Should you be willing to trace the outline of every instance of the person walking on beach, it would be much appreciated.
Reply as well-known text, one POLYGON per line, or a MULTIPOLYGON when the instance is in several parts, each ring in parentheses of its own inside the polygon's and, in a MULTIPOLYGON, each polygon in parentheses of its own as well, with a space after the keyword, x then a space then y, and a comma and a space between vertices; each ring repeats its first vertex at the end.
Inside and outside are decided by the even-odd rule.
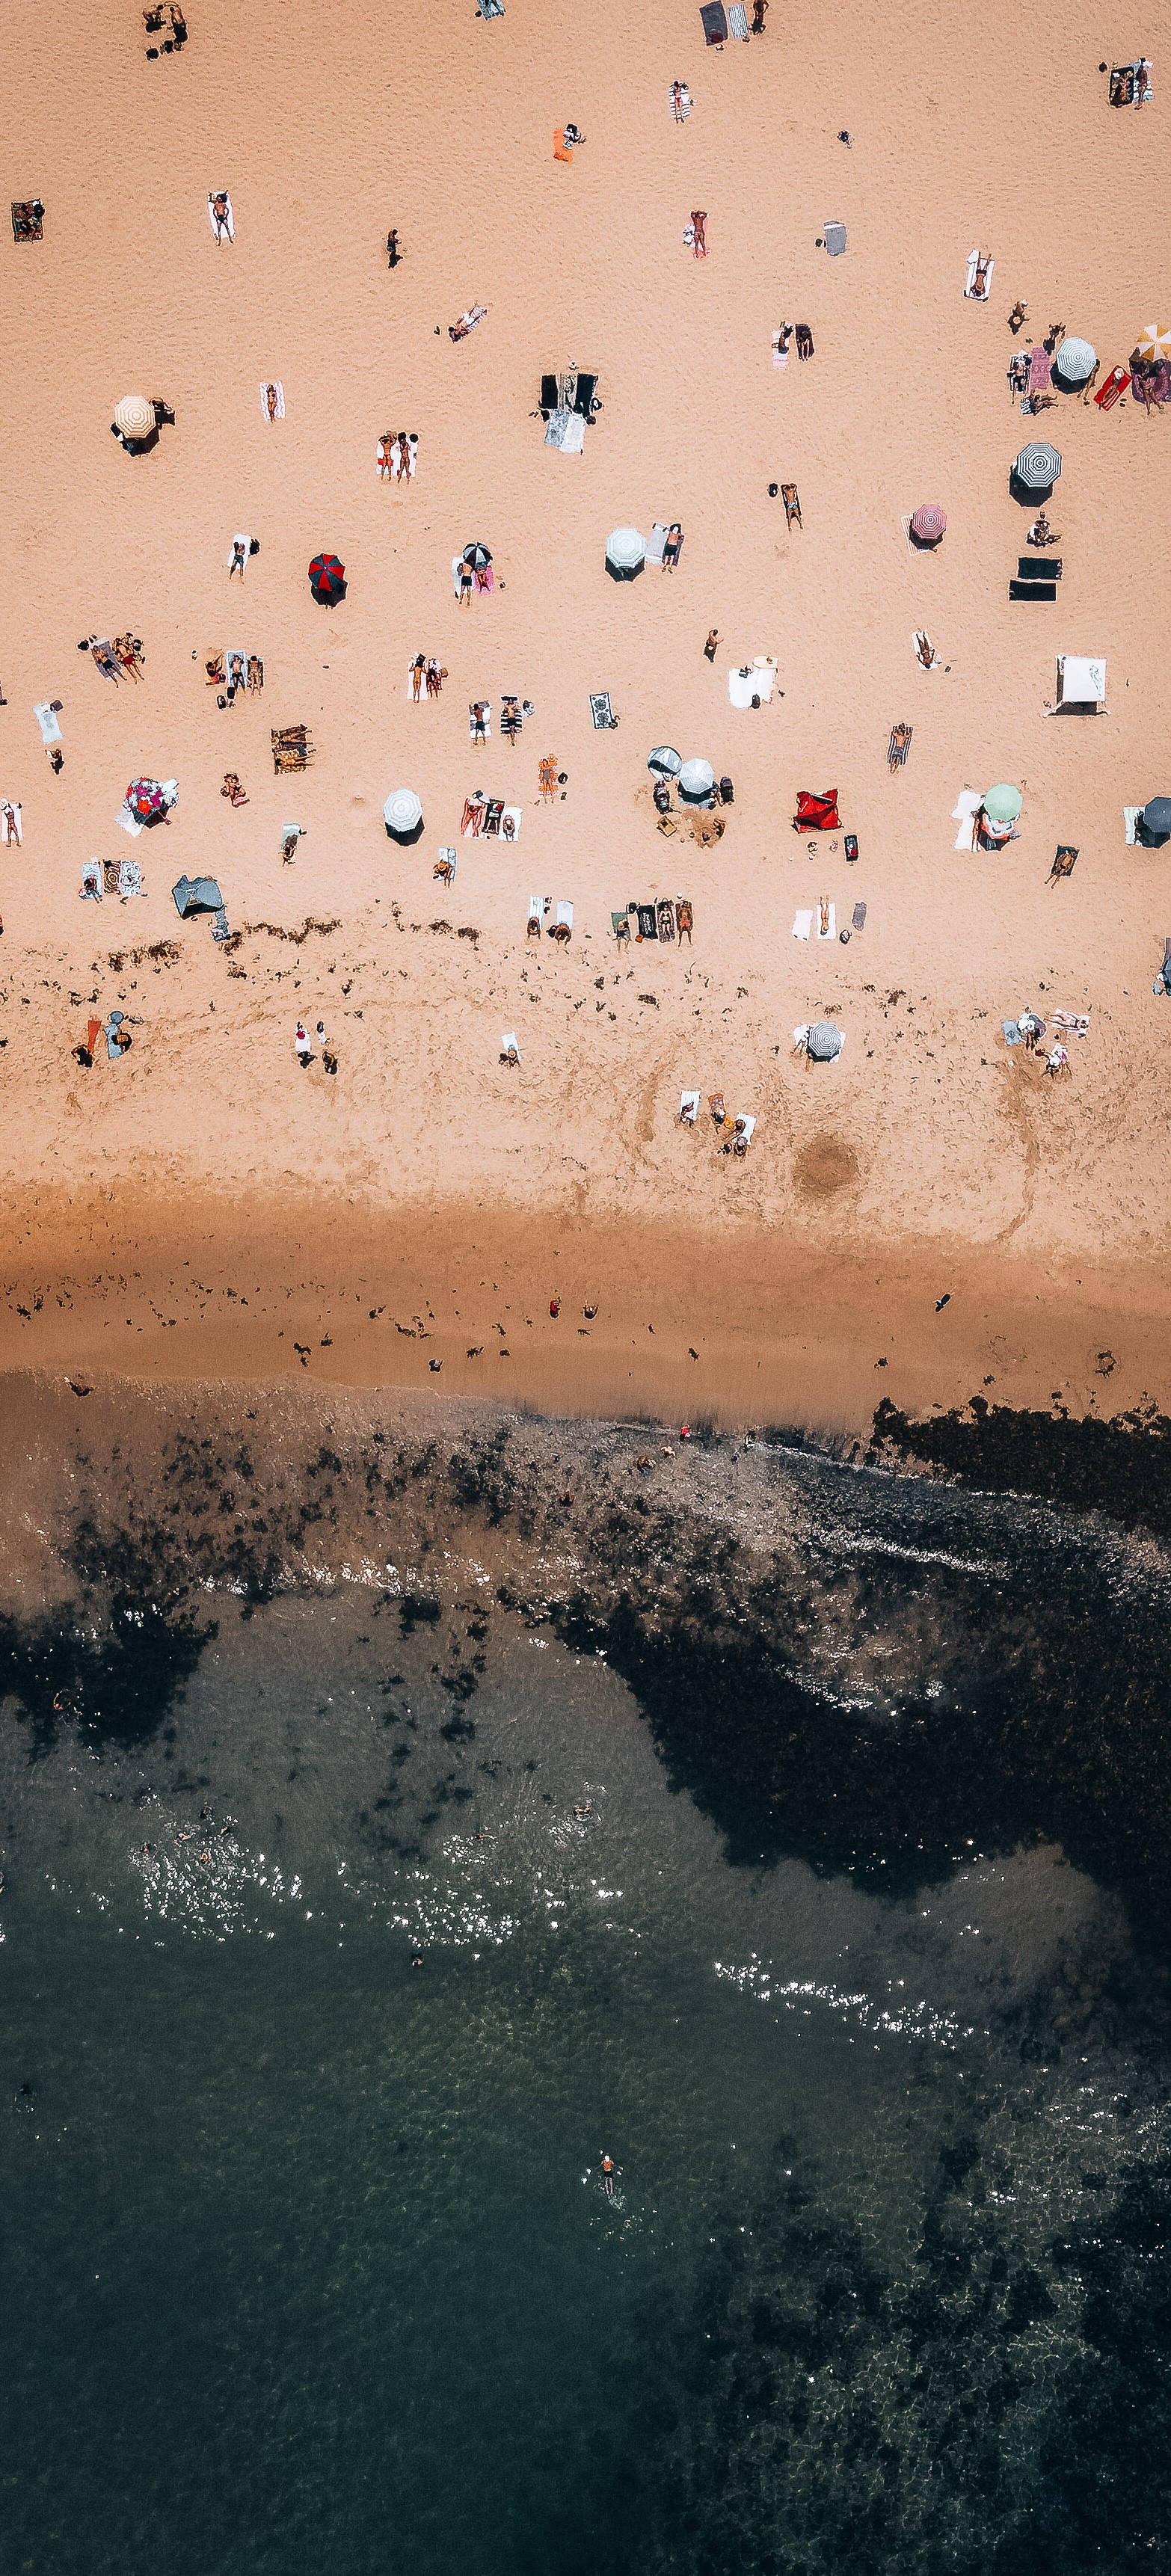
POLYGON ((402 255, 399 247, 397 226, 389 231, 387 238, 387 249, 388 269, 393 270, 398 265, 402 255))

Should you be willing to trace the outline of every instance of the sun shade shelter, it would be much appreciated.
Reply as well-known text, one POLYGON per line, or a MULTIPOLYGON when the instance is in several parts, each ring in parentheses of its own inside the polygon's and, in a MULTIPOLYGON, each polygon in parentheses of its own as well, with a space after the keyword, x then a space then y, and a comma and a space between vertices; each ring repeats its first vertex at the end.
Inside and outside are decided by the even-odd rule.
POLYGON ((156 416, 153 402, 139 395, 132 395, 119 400, 114 411, 114 425, 125 440, 131 443, 144 442, 156 429, 156 416))
POLYGON ((621 527, 612 531, 606 542, 605 557, 607 569, 615 580, 633 580, 644 568, 646 550, 644 540, 635 528, 621 527))
POLYGON ((648 757, 648 768, 653 774, 663 778, 678 778, 683 768, 681 757, 672 747, 664 745, 654 748, 648 757))
POLYGON ((1081 338, 1065 338, 1057 350, 1054 361, 1054 370, 1066 385, 1076 387, 1084 385, 1097 363, 1096 353, 1089 342, 1081 338))
POLYGON ((223 907, 222 895, 217 881, 209 877, 191 878, 183 874, 173 888, 173 898, 180 917, 185 919, 191 914, 220 911, 223 907))
POLYGON ((681 796, 689 801, 704 802, 713 792, 715 781, 715 773, 710 763, 700 758, 693 758, 682 765, 677 778, 678 789, 681 796))
POLYGON ((160 782, 143 778, 136 778, 130 782, 126 792, 125 803, 139 824, 146 825, 156 820, 166 812, 166 802, 160 782))
POLYGON ((922 544, 935 544, 942 538, 947 526, 946 514, 939 504, 924 504, 917 508, 911 516, 910 524, 912 535, 922 544))
POLYGON ((414 792, 402 788, 389 794, 383 808, 385 825, 389 837, 401 843, 408 843, 417 839, 422 829, 423 811, 420 799, 414 792))
POLYGON ((1149 800, 1142 810, 1142 822, 1144 833, 1152 840, 1161 841, 1171 837, 1171 796, 1159 796, 1149 800))
POLYGON ((806 1043, 807 1053, 815 1062, 832 1062, 840 1053, 844 1045, 844 1034, 832 1021, 824 1020, 809 1027, 806 1043))
POLYGON ((1017 821, 1021 813, 1023 800, 1020 790, 1015 786, 1007 783, 997 785, 988 791, 983 800, 983 812, 989 822, 997 827, 1008 827, 1017 821))
POLYGON ((1016 479, 1026 491, 1035 493, 1048 492, 1061 474, 1062 460, 1059 452, 1047 442, 1035 442, 1019 452, 1014 469, 1016 479))
POLYGON ((1075 706, 1096 708, 1104 703, 1106 690, 1106 664, 1101 657, 1057 656, 1057 707, 1075 706))

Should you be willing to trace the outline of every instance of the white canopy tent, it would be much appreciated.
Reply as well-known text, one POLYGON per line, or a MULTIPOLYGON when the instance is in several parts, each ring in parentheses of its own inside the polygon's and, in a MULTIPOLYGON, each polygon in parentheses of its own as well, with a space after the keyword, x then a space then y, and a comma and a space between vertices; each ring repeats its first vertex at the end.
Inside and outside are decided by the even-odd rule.
POLYGON ((1061 655, 1057 657, 1057 692, 1055 710, 1069 706, 1094 707, 1103 712, 1106 690, 1106 666, 1103 658, 1061 655))

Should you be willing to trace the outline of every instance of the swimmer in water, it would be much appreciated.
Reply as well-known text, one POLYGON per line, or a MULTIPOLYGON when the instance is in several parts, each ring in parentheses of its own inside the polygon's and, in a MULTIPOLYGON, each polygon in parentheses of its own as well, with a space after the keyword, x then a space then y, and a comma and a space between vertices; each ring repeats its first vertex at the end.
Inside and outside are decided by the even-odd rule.
POLYGON ((608 2154, 604 2153, 601 2159, 601 2167, 603 2187, 608 2197, 613 2198, 616 2175, 616 2169, 613 2161, 608 2154))

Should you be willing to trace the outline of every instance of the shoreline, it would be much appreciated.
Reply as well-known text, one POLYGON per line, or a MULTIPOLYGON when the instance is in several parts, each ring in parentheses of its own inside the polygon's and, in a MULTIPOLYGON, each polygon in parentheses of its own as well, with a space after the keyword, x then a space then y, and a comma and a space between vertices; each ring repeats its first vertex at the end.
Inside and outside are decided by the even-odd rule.
POLYGON ((1171 1347, 1164 1327, 1165 1275, 1152 1263, 1064 1264, 1056 1274, 1025 1253, 998 1253, 943 1237, 862 1246, 836 1230, 817 1243, 743 1222, 716 1231, 587 1217, 577 1207, 510 1211, 466 1200, 381 1210, 315 1194, 293 1222, 284 1201, 183 1195, 176 1213, 137 1187, 96 1193, 12 1192, 0 1302, 0 1374, 46 1372, 173 1384, 309 1382, 320 1388, 448 1395, 557 1419, 687 1421, 725 1431, 784 1426, 829 1442, 866 1439, 880 1403, 914 1420, 982 1402, 1102 1421, 1146 1407, 1171 1413, 1171 1347))

